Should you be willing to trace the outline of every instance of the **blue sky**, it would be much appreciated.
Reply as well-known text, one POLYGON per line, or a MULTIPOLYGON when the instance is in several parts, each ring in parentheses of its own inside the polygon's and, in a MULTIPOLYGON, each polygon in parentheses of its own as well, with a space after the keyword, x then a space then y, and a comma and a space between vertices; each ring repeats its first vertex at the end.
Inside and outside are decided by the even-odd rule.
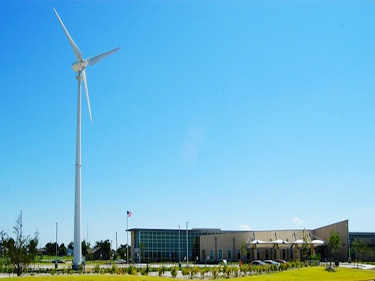
POLYGON ((375 188, 375 109, 375 3, 369 1, 58 1, 0 1, 0 89, 0 152, 1 230, 11 233, 19 212, 23 211, 24 231, 30 235, 38 228, 42 245, 55 239, 55 222, 59 225, 59 242, 69 243, 73 238, 74 184, 77 84, 71 65, 76 59, 54 13, 55 7, 85 58, 121 46, 121 50, 87 70, 93 120, 91 125, 84 99, 82 117, 82 234, 92 242, 104 239, 114 240, 118 232, 118 245, 126 242, 126 210, 132 210, 129 227, 154 228, 177 228, 189 221, 189 228, 210 227, 232 230, 249 229, 257 230, 314 228, 347 219, 351 231, 375 231, 375 188))

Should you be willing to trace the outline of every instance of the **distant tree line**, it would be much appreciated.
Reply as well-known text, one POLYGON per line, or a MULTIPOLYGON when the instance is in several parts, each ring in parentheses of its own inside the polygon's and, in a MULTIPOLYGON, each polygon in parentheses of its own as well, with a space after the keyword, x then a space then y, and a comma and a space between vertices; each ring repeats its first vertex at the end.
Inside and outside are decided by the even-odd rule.
MULTIPOLYGON (((127 245, 122 245, 115 251, 111 249, 111 245, 109 240, 104 240, 96 241, 94 247, 91 247, 90 244, 85 241, 86 240, 82 241, 82 254, 87 260, 91 260, 100 259, 94 255, 95 250, 100 248, 104 258, 101 259, 118 259, 116 258, 126 259, 127 249, 127 245)), ((65 243, 57 244, 57 256, 66 256, 68 252, 73 252, 74 247, 74 243, 70 242, 66 248, 65 243)), ((49 242, 45 244, 45 245, 40 254, 51 256, 56 255, 56 242, 49 242)))

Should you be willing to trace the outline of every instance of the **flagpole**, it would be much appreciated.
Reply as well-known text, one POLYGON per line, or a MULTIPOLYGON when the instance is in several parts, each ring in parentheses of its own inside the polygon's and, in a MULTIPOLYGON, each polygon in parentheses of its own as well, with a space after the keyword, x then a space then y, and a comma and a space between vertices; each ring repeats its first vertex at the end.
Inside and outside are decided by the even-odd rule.
POLYGON ((127 248, 126 246, 127 252, 127 264, 129 264, 129 250, 128 235, 128 222, 129 214, 128 212, 130 211, 127 211, 127 248))

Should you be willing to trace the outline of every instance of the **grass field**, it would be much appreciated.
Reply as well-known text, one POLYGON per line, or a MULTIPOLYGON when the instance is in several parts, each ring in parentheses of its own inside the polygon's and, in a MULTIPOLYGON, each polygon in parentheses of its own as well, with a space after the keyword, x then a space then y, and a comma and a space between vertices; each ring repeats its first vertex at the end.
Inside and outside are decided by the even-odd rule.
MULTIPOLYGON (((291 280, 302 281, 325 280, 329 281, 344 280, 354 280, 352 281, 361 280, 375 280, 375 271, 343 268, 337 268, 337 272, 328 272, 324 270, 324 267, 307 267, 309 268, 304 268, 286 271, 275 273, 252 276, 237 278, 233 278, 232 280, 254 281, 291 280)), ((174 279, 166 277, 155 277, 135 275, 60 275, 58 276, 46 275, 40 276, 20 277, 8 278, 5 280, 30 281, 105 281, 158 281, 177 280, 181 281, 183 279, 174 279)))

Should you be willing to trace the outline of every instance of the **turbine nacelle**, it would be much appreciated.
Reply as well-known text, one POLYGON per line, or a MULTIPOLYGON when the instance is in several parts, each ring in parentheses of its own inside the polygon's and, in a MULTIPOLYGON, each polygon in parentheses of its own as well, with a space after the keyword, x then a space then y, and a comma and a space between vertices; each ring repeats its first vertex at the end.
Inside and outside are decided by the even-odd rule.
POLYGON ((72 64, 72 66, 73 70, 77 72, 81 72, 88 64, 87 60, 82 59, 84 60, 80 61, 77 61, 72 64))

